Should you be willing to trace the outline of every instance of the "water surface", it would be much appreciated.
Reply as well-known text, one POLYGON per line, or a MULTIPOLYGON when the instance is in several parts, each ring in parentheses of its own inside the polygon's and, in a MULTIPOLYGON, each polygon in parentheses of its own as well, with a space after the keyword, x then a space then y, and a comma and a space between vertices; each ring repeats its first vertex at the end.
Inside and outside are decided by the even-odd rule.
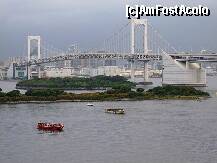
POLYGON ((168 100, 128 102, 95 102, 93 107, 88 107, 85 102, 73 103, 30 104, 8 105, 0 105, 0 163, 72 163, 134 163, 200 163, 217 163, 217 99, 215 96, 216 88, 215 83, 216 79, 212 77, 210 87, 205 88, 212 92, 213 98, 202 101, 186 101, 168 100), (65 126, 64 132, 58 133, 46 133, 36 130, 36 124, 40 121, 63 122, 65 126), (123 107, 126 111, 126 115, 114 115, 104 113, 104 109, 112 107, 123 107))

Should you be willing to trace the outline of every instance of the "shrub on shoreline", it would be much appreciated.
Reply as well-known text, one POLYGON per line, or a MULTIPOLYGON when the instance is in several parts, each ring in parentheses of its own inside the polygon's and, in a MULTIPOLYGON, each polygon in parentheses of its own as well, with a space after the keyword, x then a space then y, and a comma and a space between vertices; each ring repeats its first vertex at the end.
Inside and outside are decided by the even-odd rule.
POLYGON ((157 87, 148 90, 147 93, 150 93, 154 95, 161 96, 209 96, 209 93, 201 91, 202 90, 198 90, 193 87, 183 86, 176 86, 166 85, 168 86, 157 87))
POLYGON ((51 89, 44 89, 40 90, 39 88, 39 90, 35 89, 34 90, 30 89, 26 91, 25 95, 27 96, 31 96, 44 97, 53 96, 57 96, 63 94, 64 92, 63 90, 51 89))
POLYGON ((7 93, 6 92, 6 96, 11 97, 20 97, 22 95, 19 90, 14 90, 12 91, 11 91, 7 93))

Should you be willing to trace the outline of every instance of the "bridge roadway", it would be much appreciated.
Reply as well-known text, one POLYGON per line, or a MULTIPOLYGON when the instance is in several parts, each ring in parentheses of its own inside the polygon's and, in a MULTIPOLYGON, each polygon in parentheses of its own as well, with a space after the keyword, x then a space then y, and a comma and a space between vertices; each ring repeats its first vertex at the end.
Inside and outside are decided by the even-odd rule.
POLYGON ((33 60, 20 62, 21 63, 16 63, 15 67, 29 66, 34 65, 38 65, 60 61, 70 60, 77 59, 108 59, 127 60, 136 60, 143 61, 156 60, 160 60, 162 59, 161 55, 153 54, 149 54, 147 55, 139 53, 141 54, 120 53, 79 53, 77 54, 68 54, 64 55, 56 56, 45 58, 33 60))
POLYGON ((206 54, 198 53, 175 53, 173 54, 169 54, 172 58, 176 60, 181 62, 184 61, 182 62, 186 61, 194 63, 199 62, 217 62, 217 53, 210 53, 206 54))

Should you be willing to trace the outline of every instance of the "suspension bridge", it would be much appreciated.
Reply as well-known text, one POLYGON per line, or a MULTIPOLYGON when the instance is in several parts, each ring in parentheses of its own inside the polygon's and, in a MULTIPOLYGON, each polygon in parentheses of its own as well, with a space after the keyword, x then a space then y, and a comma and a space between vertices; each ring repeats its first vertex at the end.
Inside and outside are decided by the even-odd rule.
POLYGON ((200 63, 195 62, 207 61, 206 62, 212 61, 213 62, 217 61, 217 54, 211 54, 213 55, 205 54, 192 54, 188 55, 179 53, 169 42, 164 39, 160 33, 149 23, 147 19, 132 19, 116 32, 106 39, 100 43, 98 47, 88 50, 85 52, 81 52, 78 50, 70 51, 66 51, 60 50, 48 44, 38 36, 28 36, 27 57, 23 59, 19 62, 14 64, 15 67, 27 67, 27 76, 29 80, 31 77, 31 67, 37 67, 38 77, 40 77, 40 66, 44 64, 50 63, 54 63, 60 61, 79 59, 79 60, 86 59, 107 60, 105 59, 124 60, 131 61, 131 79, 134 80, 134 61, 142 62, 144 69, 144 81, 148 83, 148 68, 147 66, 149 61, 162 60, 162 59, 166 61, 164 64, 164 78, 168 73, 168 79, 170 80, 165 80, 168 84, 172 83, 181 84, 189 83, 202 85, 206 82, 204 78, 204 74, 201 69, 202 69, 200 63), (170 67, 171 63, 175 69, 180 75, 180 82, 170 75, 175 74, 170 67), (183 72, 187 73, 184 76, 185 80, 181 79, 183 76, 183 72), (195 76, 196 73, 196 80, 189 76, 195 76))

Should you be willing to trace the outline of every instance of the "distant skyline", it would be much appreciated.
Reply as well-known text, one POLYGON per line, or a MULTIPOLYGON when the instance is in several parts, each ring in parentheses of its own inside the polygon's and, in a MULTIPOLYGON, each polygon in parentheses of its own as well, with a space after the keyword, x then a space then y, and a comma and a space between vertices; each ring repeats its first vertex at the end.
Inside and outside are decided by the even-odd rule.
MULTIPOLYGON (((159 4, 167 6, 173 6, 180 3, 175 0, 156 0, 151 4, 144 0, 103 0, 93 0, 89 1, 85 0, 45 0, 0 0, 0 60, 6 59, 10 56, 20 56, 27 52, 23 51, 27 45, 27 34, 39 35, 55 47, 63 50, 67 49, 69 45, 77 41, 82 49, 88 49, 96 47, 102 41, 113 33, 128 21, 125 15, 125 4, 137 4, 152 5, 159 4)), ((211 15, 208 17, 150 17, 149 20, 151 23, 176 49, 184 51, 198 51, 204 49, 208 49, 217 52, 217 0, 193 0, 189 2, 185 0, 181 3, 190 6, 204 5, 211 9, 211 15)))

